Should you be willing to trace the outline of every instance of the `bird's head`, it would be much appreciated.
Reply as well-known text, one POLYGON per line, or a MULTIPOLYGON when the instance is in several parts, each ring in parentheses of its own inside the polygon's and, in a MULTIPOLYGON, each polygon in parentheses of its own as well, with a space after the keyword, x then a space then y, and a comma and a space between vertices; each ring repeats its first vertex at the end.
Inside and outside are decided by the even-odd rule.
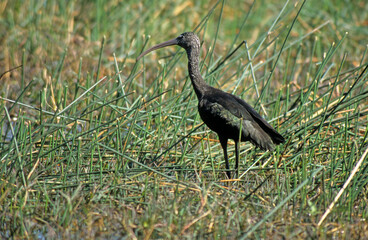
POLYGON ((200 41, 198 37, 195 33, 191 32, 187 32, 180 34, 178 37, 162 43, 156 45, 150 48, 142 53, 138 56, 137 61, 145 55, 152 51, 168 46, 175 45, 177 45, 187 50, 189 50, 193 48, 200 48, 200 41))
POLYGON ((198 37, 195 33, 191 32, 186 32, 184 33, 183 33, 176 38, 177 42, 178 43, 176 44, 185 49, 189 49, 193 47, 195 47, 199 48, 200 46, 200 41, 198 37))

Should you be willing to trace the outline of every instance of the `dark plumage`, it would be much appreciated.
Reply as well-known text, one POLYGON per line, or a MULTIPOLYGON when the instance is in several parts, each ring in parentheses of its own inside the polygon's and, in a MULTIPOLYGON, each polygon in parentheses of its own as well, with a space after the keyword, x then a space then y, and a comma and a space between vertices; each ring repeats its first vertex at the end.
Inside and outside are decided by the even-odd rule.
POLYGON ((138 60, 151 51, 167 46, 174 45, 178 45, 186 50, 188 58, 188 69, 190 78, 199 102, 198 105, 199 114, 204 122, 209 128, 217 133, 222 147, 223 148, 228 177, 231 177, 227 153, 227 140, 232 138, 235 142, 236 162, 235 169, 238 170, 239 154, 239 137, 241 136, 240 141, 249 141, 256 146, 264 150, 273 150, 275 145, 285 142, 283 137, 247 103, 238 97, 210 86, 204 81, 200 73, 199 68, 200 41, 196 34, 187 31, 176 38, 157 45, 143 52, 137 59, 138 60))

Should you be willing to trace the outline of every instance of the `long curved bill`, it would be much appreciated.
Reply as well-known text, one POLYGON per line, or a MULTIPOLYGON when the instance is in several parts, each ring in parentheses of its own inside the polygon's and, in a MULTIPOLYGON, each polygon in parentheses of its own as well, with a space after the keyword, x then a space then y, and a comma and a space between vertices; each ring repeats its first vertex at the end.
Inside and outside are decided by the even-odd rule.
POLYGON ((139 55, 136 60, 137 61, 145 55, 152 51, 154 51, 154 50, 162 48, 167 46, 176 45, 178 44, 178 42, 176 38, 172 39, 168 41, 158 44, 150 48, 139 55))

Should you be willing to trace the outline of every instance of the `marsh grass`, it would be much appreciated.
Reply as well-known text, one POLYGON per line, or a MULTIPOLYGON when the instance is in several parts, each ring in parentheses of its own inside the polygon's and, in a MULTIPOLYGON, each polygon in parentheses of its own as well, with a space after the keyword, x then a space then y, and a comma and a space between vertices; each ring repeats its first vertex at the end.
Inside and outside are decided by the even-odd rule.
MULTIPOLYGON (((139 239, 176 238, 318 238, 367 238, 367 198, 368 166, 365 160, 324 221, 317 225, 367 148, 367 100, 366 43, 367 29, 363 28, 368 10, 365 3, 337 4, 332 8, 327 1, 285 2, 250 2, 220 1, 208 3, 185 1, 169 2, 162 0, 151 6, 150 2, 102 1, 92 3, 69 1, 50 2, 30 1, 23 4, 19 1, 6 1, 0 5, 2 26, 6 27, 1 36, 2 49, 0 74, 17 66, 22 66, 2 75, 0 134, 0 193, 0 233, 2 237, 29 238, 123 238, 139 239), (240 96, 252 105, 286 138, 286 142, 273 152, 263 152, 247 143, 241 145, 240 179, 226 179, 221 146, 217 138, 201 121, 196 109, 197 101, 187 74, 185 53, 181 49, 174 47, 155 52, 136 63, 135 58, 143 49, 194 28, 203 42, 201 72, 209 84, 240 96)), ((234 160, 233 143, 229 143, 230 161, 234 160)))

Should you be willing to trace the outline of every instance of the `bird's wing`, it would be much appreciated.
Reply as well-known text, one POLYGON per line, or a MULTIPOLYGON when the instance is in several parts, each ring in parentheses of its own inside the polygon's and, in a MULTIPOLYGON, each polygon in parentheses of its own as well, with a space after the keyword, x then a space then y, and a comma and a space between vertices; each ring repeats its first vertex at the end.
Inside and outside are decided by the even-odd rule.
POLYGON ((243 109, 250 114, 253 118, 261 127, 265 132, 267 132, 272 139, 275 144, 279 144, 284 142, 285 140, 282 135, 277 132, 267 121, 260 116, 258 112, 247 103, 243 100, 238 97, 231 95, 232 96, 233 96, 236 101, 242 106, 243 106, 243 109))
POLYGON ((242 113, 241 107, 235 107, 240 104, 235 101, 233 103, 228 101, 223 105, 221 100, 219 101, 211 101, 211 99, 205 99, 200 102, 199 108, 199 112, 203 121, 204 121, 209 128, 218 133, 219 137, 223 137, 233 139, 236 141, 241 136, 242 141, 250 141, 256 146, 264 150, 273 150, 273 142, 268 134, 255 122, 250 114, 246 112, 242 113))
POLYGON ((277 144, 281 143, 285 141, 283 137, 265 120, 254 110, 251 106, 241 99, 235 96, 221 91, 221 94, 217 93, 209 97, 208 101, 212 103, 213 111, 217 111, 221 113, 227 120, 229 124, 236 126, 240 129, 240 119, 243 118, 242 127, 242 131, 246 138, 250 138, 253 143, 258 146, 262 148, 270 149, 265 142, 271 138, 273 143, 277 144))

